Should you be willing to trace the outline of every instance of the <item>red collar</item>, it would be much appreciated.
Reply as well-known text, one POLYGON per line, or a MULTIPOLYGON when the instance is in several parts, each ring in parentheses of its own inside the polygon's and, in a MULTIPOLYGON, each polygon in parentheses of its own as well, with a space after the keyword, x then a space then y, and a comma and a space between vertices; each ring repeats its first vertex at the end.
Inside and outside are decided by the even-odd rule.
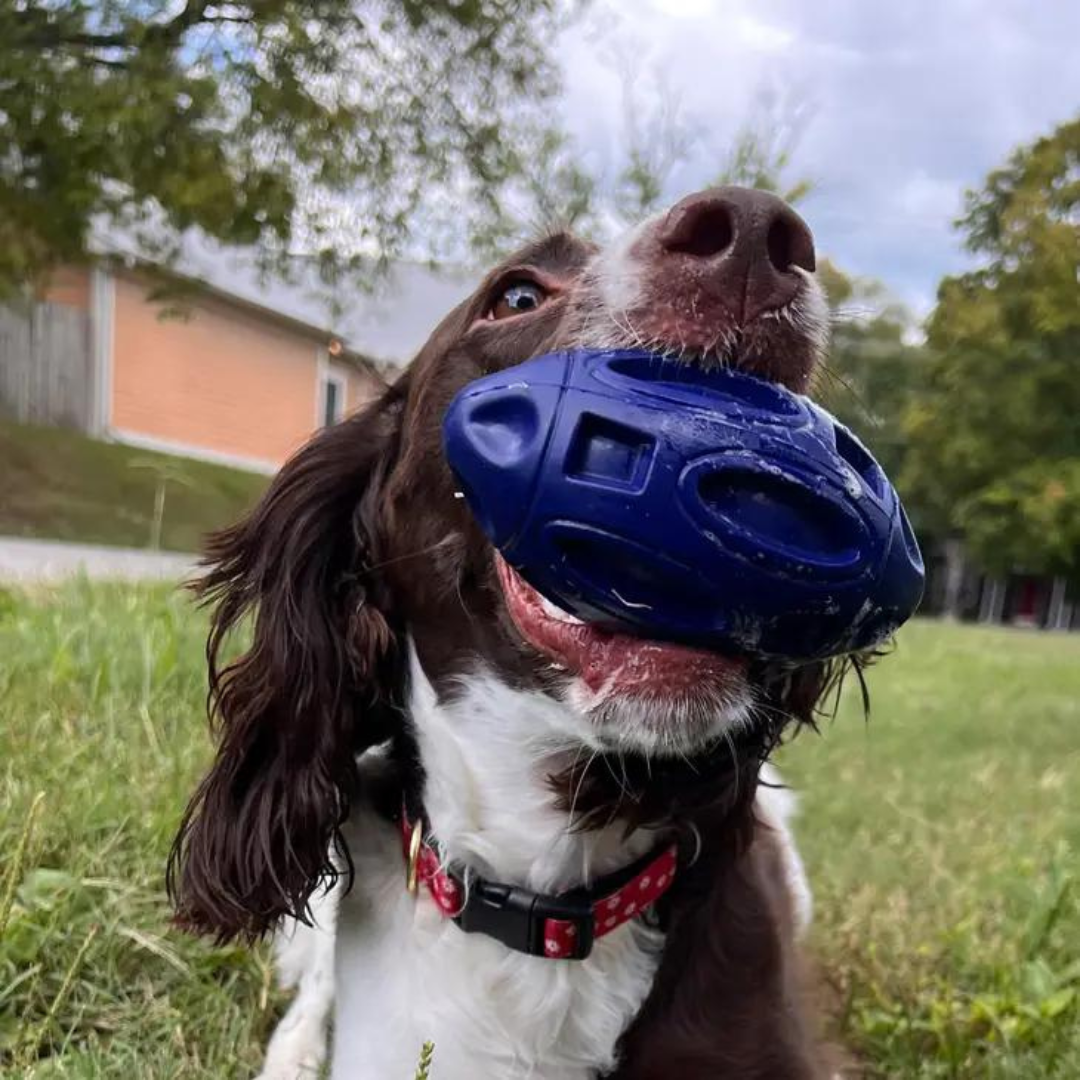
POLYGON ((583 887, 559 894, 543 894, 470 875, 468 885, 441 864, 437 852, 424 833, 422 820, 412 823, 403 810, 401 821, 409 890, 414 892, 423 881, 441 912, 467 932, 482 932, 521 952, 553 959, 585 959, 594 941, 647 910, 670 888, 677 871, 677 849, 674 843, 655 849, 629 866, 598 880, 591 888, 583 887))

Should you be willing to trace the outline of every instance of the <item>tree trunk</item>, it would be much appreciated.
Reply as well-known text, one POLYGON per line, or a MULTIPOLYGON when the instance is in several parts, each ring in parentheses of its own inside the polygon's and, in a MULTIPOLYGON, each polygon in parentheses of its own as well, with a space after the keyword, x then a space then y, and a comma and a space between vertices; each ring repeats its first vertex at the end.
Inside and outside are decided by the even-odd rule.
POLYGON ((1005 583, 1000 578, 986 576, 983 581, 980 600, 979 613, 978 617, 980 622, 990 624, 1000 624, 1004 613, 1005 583))
POLYGON ((1067 597, 1068 589, 1068 583, 1065 577, 1054 577, 1046 624, 1047 628, 1053 630, 1067 630, 1071 624, 1072 606, 1067 597))
POLYGON ((942 613, 944 618, 951 621, 958 621, 961 615, 964 579, 965 575, 965 558, 962 543, 957 539, 950 539, 944 544, 945 564, 945 584, 942 613))

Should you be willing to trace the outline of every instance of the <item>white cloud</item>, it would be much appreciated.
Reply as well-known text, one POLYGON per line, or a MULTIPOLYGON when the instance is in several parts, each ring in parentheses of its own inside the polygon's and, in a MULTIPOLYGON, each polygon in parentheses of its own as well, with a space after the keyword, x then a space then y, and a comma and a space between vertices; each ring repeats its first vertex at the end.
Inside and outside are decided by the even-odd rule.
POLYGON ((922 311, 929 307, 940 276, 963 265, 965 257, 950 224, 960 208, 963 189, 976 184, 1020 142, 1031 140, 1077 112, 1080 102, 1080 65, 1075 62, 1075 42, 1080 39, 1080 4, 1025 4, 1015 0, 918 0, 886 5, 853 0, 610 0, 592 5, 586 28, 578 27, 567 36, 562 53, 567 85, 566 119, 586 153, 612 170, 619 158, 622 94, 618 77, 604 59, 620 49, 632 58, 640 89, 655 88, 659 70, 700 134, 692 160, 672 177, 672 198, 703 183, 765 87, 784 100, 806 104, 811 118, 796 154, 796 171, 816 179, 817 189, 801 208, 818 237, 819 246, 853 271, 878 277, 922 311))
POLYGON ((712 0, 653 0, 653 7, 661 14, 684 18, 693 18, 710 15, 715 6, 712 0))
POLYGON ((762 20, 748 14, 741 14, 734 21, 734 27, 742 45, 766 54, 782 52, 788 49, 795 40, 795 35, 791 30, 762 20))
POLYGON ((896 204, 906 219, 938 225, 944 220, 950 220, 954 215, 959 203, 958 194, 955 184, 949 181, 932 177, 920 167, 896 191, 896 204))

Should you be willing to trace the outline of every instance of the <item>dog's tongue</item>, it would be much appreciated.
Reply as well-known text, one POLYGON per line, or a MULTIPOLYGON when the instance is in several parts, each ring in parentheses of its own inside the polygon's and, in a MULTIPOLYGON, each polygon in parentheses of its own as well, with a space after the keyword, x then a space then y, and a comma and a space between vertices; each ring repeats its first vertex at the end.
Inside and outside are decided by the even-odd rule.
POLYGON ((746 663, 703 650, 676 644, 658 642, 610 631, 581 622, 548 602, 500 557, 496 556, 499 576, 511 616, 518 630, 527 641, 561 666, 580 677, 592 692, 675 694, 700 688, 703 682, 714 684, 742 671, 746 663))

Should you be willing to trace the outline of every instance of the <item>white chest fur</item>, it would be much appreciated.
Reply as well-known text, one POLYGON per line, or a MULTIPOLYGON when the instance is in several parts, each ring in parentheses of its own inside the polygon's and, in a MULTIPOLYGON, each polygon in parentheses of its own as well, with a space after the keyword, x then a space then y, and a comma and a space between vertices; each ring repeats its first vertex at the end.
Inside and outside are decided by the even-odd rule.
MULTIPOLYGON (((412 1077, 423 1042, 434 1041, 436 1080, 518 1079, 589 1080, 614 1064, 614 1046, 650 990, 662 945, 662 935, 634 921, 601 939, 585 962, 553 961, 512 952, 493 940, 465 933, 441 916, 427 894, 414 898, 405 891, 402 851, 396 829, 361 807, 345 829, 357 872, 352 893, 314 898, 319 929, 289 926, 277 940, 279 974, 299 991, 270 1043, 262 1080, 297 1080, 317 1074, 325 1051, 325 1021, 333 998, 336 1016, 332 1080, 388 1080, 412 1077)), ((632 837, 629 846, 611 833, 569 834, 535 768, 569 730, 580 741, 583 731, 548 699, 513 691, 489 678, 470 680, 456 706, 438 706, 432 689, 414 664, 412 712, 429 779, 424 802, 449 856, 502 880, 517 880, 537 890, 555 891, 614 869, 646 848, 651 837, 632 837)), ((809 919, 809 890, 787 826, 794 804, 788 792, 765 786, 758 789, 758 816, 778 834, 802 928, 809 919)))
POLYGON ((446 919, 426 894, 413 899, 404 888, 400 843, 393 828, 371 821, 354 821, 349 831, 359 886, 343 900, 339 910, 336 975, 337 993, 332 1080, 380 1080, 411 1077, 424 1041, 435 1043, 434 1076, 441 1080, 476 1080, 481 1077, 587 1080, 613 1064, 616 1041, 640 1006, 653 980, 661 935, 631 922, 597 942, 592 955, 584 962, 546 960, 517 953, 482 935, 466 934, 446 919))
MULTIPOLYGON (((433 1075, 440 1080, 475 1080, 494 1076, 508 1080, 589 1080, 615 1064, 615 1045, 649 993, 659 958, 663 935, 634 920, 599 940, 586 961, 555 961, 519 954, 482 935, 467 934, 441 915, 429 895, 406 893, 400 840, 395 828, 361 809, 347 826, 346 839, 356 867, 356 886, 341 902, 338 923, 333 1080, 380 1080, 411 1076, 424 1041, 435 1043, 433 1075)), ((438 704, 431 686, 413 662, 411 712, 427 777, 423 802, 446 857, 493 877, 544 891, 558 891, 622 866, 655 842, 648 834, 624 840, 618 831, 576 834, 567 831, 567 814, 554 808, 541 767, 563 743, 580 745, 581 730, 563 708, 542 695, 511 690, 498 681, 480 675, 463 683, 461 696, 451 705, 438 704)))

